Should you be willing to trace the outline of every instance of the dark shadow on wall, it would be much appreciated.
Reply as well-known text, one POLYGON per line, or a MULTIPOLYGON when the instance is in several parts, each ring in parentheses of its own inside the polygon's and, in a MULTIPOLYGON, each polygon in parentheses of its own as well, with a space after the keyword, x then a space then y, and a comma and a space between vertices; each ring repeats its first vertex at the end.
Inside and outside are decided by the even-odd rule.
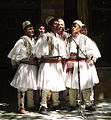
MULTIPOLYGON (((40 1, 41 0, 38 0, 35 2, 39 4, 32 4, 34 3, 28 4, 23 4, 17 3, 11 4, 8 3, 9 1, 2 5, 4 6, 0 7, 0 37, 1 35, 0 39, 1 43, 0 44, 0 49, 1 47, 0 54, 0 89, 1 93, 0 94, 0 98, 10 97, 14 95, 16 90, 10 86, 10 82, 11 82, 15 73, 15 72, 14 68, 13 70, 10 61, 10 60, 7 56, 9 52, 12 48, 18 39, 23 35, 22 24, 25 20, 30 20, 33 25, 35 28, 36 24, 40 23, 41 10, 40 1)), ((2 0, 0 5, 5 2, 2 2, 2 0)), ((20 2, 24 2, 22 1, 17 1, 20 2)))

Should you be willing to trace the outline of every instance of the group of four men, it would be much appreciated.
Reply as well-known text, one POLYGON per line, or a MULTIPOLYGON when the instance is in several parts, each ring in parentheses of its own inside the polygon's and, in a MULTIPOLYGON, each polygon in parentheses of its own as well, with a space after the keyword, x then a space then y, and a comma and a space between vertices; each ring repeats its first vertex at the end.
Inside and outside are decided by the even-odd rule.
POLYGON ((95 84, 99 83, 99 82, 95 66, 94 64, 99 57, 101 57, 99 50, 94 41, 93 41, 88 37, 87 36, 80 33, 83 23, 79 20, 75 20, 72 24, 71 28, 72 34, 70 35, 69 33, 65 32, 65 25, 63 19, 58 19, 54 17, 50 16, 52 17, 47 18, 46 22, 49 29, 48 32, 44 33, 40 36, 38 38, 36 42, 34 39, 34 29, 32 24, 28 21, 23 22, 22 27, 24 31, 25 35, 20 38, 16 43, 8 55, 12 62, 12 64, 16 62, 19 66, 15 75, 10 85, 18 89, 18 108, 20 113, 26 113, 24 105, 25 92, 29 90, 35 90, 39 89, 42 91, 39 111, 42 112, 47 112, 48 110, 47 99, 49 91, 51 91, 52 95, 52 105, 51 109, 54 110, 60 109, 59 92, 61 91, 65 91, 67 87, 69 90, 69 108, 72 110, 76 109, 76 102, 78 91, 79 90, 81 91, 85 105, 87 110, 91 110, 91 111, 95 110, 91 104, 90 95, 90 90, 95 84))

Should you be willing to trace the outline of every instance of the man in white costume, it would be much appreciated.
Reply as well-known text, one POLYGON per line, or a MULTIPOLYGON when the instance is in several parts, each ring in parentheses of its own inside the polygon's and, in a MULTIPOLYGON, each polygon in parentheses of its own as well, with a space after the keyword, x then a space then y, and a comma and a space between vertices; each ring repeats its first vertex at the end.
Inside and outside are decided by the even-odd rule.
MULTIPOLYGON (((94 64, 99 57, 101 57, 101 55, 98 49, 98 48, 94 42, 88 37, 80 33, 81 28, 82 26, 82 22, 79 20, 75 20, 72 25, 72 37, 71 37, 67 40, 69 41, 67 50, 69 51, 69 58, 67 62, 66 73, 67 71, 66 80, 66 85, 69 89, 69 97, 70 109, 76 109, 76 103, 77 91, 80 90, 83 96, 83 98, 85 105, 85 109, 92 111, 96 110, 95 109, 91 104, 90 97, 90 88, 92 88, 95 84, 99 83, 99 80, 97 74, 96 69, 94 64), (77 60, 77 55, 80 58, 78 59, 77 60), (78 61, 79 59, 79 63, 78 61), (79 73, 78 71, 79 69, 79 73), (79 81, 80 79, 80 83, 79 81)), ((81 97, 81 94, 80 95, 81 97)))
MULTIPOLYGON (((26 112, 24 105, 25 99, 25 92, 29 90, 37 90, 37 66, 36 68, 37 63, 35 57, 34 59, 32 52, 33 54, 33 49, 35 45, 35 40, 33 38, 34 34, 34 30, 32 24, 31 25, 30 21, 25 21, 24 23, 23 21, 22 27, 24 31, 25 35, 20 38, 16 43, 10 52, 9 52, 8 56, 11 60, 13 66, 15 62, 16 63, 19 65, 16 72, 14 77, 11 83, 9 84, 18 90, 18 109, 20 113, 25 114, 26 112)), ((31 104, 32 107, 34 103, 32 101, 29 101, 34 99, 32 98, 28 101, 28 105, 31 102, 32 106, 31 104)), ((29 97, 33 97, 32 95, 29 97)))
MULTIPOLYGON (((88 30, 85 24, 83 24, 81 29, 80 32, 80 33, 85 35, 88 36, 88 30)), ((90 98, 92 105, 95 105, 94 100, 94 89, 93 88, 89 89, 91 90, 90 93, 90 98)), ((94 41, 93 40, 93 42, 94 42, 94 41)))
MULTIPOLYGON (((65 44, 65 45, 66 48, 64 48, 66 51, 67 54, 67 48, 66 50, 67 46, 67 38, 71 36, 70 35, 69 33, 65 31, 65 23, 63 19, 62 18, 58 18, 58 29, 57 33, 58 33, 60 38, 62 39, 65 44)), ((64 91, 60 92, 60 97, 63 99, 60 101, 65 103, 65 106, 62 107, 65 107, 66 106, 66 102, 69 102, 68 97, 68 89, 67 89, 64 91)), ((66 67, 65 69, 66 65, 66 58, 65 60, 64 58, 63 63, 64 77, 66 77, 66 67)), ((64 105, 63 103, 62 105, 64 105)))
POLYGON ((58 92, 63 91, 66 89, 65 86, 63 71, 62 60, 62 58, 65 58, 65 51, 64 46, 65 46, 63 41, 60 39, 58 34, 57 33, 58 21, 59 20, 53 17, 48 17, 46 20, 47 23, 49 28, 49 32, 43 34, 42 37, 37 40, 36 49, 36 56, 39 58, 41 58, 41 62, 38 74, 38 86, 41 90, 42 88, 42 99, 40 105, 40 112, 44 113, 47 112, 48 108, 47 102, 48 92, 51 91, 52 93, 53 108, 51 109, 54 110, 59 109, 59 105, 60 101, 59 100, 59 96, 58 92))

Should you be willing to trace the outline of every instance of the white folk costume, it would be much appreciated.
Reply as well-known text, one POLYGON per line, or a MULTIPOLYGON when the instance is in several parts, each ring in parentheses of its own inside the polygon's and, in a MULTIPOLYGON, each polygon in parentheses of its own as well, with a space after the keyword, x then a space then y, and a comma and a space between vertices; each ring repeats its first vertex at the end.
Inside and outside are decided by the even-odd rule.
POLYGON ((93 59, 96 63, 96 60, 100 57, 101 57, 99 50, 94 41, 93 41, 88 37, 82 34, 78 34, 80 35, 75 39, 72 36, 69 41, 71 41, 68 44, 68 49, 67 49, 69 53, 69 57, 66 67, 66 73, 67 71, 66 80, 66 86, 69 88, 75 89, 79 89, 78 76, 78 62, 76 58, 75 57, 77 54, 77 45, 79 45, 79 57, 82 59, 79 61, 80 75, 80 87, 83 91, 83 89, 92 88, 95 84, 99 83, 99 81, 97 73, 95 66, 95 65, 90 66, 88 63, 88 60, 93 59), (71 53, 75 54, 75 56, 71 57, 70 54, 71 53), (88 59, 86 61, 86 55, 88 59), (75 42, 73 41, 75 40, 75 42))
POLYGON ((33 58, 32 55, 33 49, 35 45, 35 42, 33 38, 32 40, 27 36, 25 35, 18 40, 13 48, 8 55, 8 56, 10 59, 15 61, 19 63, 19 65, 16 72, 14 77, 11 83, 9 84, 12 86, 15 88, 16 88, 21 91, 26 91, 31 89, 36 90, 37 90, 37 68, 35 64, 36 64, 36 62, 33 58))
POLYGON ((49 33, 43 34, 41 38, 38 39, 36 46, 36 57, 41 58, 43 55, 43 60, 41 64, 40 65, 39 71, 38 74, 38 84, 37 84, 40 89, 47 90, 49 91, 50 90, 54 92, 62 91, 66 89, 65 86, 65 84, 63 72, 63 67, 62 65, 60 56, 64 58, 65 58, 66 55, 64 47, 65 46, 63 41, 59 38, 58 34, 54 35, 55 34, 51 32, 49 33), (45 58, 46 56, 46 60, 45 58))

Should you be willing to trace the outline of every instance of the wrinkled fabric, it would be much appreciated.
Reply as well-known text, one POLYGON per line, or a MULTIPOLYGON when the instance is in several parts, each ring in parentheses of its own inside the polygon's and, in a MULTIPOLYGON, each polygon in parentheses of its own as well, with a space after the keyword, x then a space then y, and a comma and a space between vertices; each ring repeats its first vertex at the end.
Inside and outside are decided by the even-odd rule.
MULTIPOLYGON (((41 63, 40 66, 38 73, 38 85, 37 83, 38 88, 45 90, 57 91, 61 91, 66 89, 65 87, 65 83, 64 78, 62 64, 60 63, 41 63)), ((47 32, 45 35, 44 33, 42 37, 38 39, 35 50, 36 57, 41 58, 43 56, 49 55, 49 48, 47 38, 47 32)), ((65 57, 66 53, 65 55, 65 48, 64 50, 65 46, 64 48, 65 45, 63 41, 62 42, 60 38, 59 38, 57 34, 56 33, 56 37, 53 33, 50 33, 52 38, 52 43, 54 47, 52 52, 52 56, 60 56, 65 57)))
MULTIPOLYGON (((12 86, 16 88, 21 91, 27 91, 28 89, 32 89, 37 90, 37 67, 34 65, 32 65, 20 63, 18 68, 11 83, 9 84, 12 86)), ((21 61, 19 60, 27 59, 28 57, 26 53, 26 48, 24 44, 24 41, 21 39, 19 39, 16 43, 12 49, 9 53, 8 56, 9 58, 16 61, 17 62, 21 61)), ((34 40, 32 40, 27 36, 22 36, 27 39, 31 45, 32 49, 31 50, 33 54, 34 43, 34 40)))
POLYGON ((99 83, 99 81, 97 73, 95 66, 95 65, 90 66, 88 63, 88 59, 89 60, 92 58, 94 58, 95 61, 99 58, 101 57, 100 51, 99 50, 96 44, 96 43, 86 36, 82 34, 79 34, 79 35, 75 41, 74 43, 74 38, 72 38, 72 40, 68 45, 69 55, 71 52, 76 53, 77 53, 77 44, 78 44, 80 49, 79 50, 79 57, 86 59, 86 61, 82 62, 84 61, 79 61, 79 68, 78 67, 78 62, 76 61, 71 61, 69 62, 73 62, 74 66, 73 64, 73 72, 67 72, 66 77, 66 86, 69 88, 75 89, 79 89, 79 83, 78 74, 80 72, 80 88, 83 89, 92 88, 95 84, 99 83), (78 73, 78 68, 79 70, 79 71, 78 73), (86 58, 87 55, 87 60, 86 58))

